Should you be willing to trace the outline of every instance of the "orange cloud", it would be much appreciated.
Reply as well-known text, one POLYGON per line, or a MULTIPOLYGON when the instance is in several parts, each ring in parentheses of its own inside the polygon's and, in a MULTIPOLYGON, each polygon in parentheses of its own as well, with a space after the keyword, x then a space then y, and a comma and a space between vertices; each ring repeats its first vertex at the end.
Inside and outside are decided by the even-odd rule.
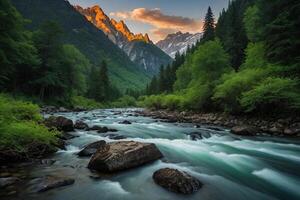
POLYGON ((203 21, 186 17, 178 16, 167 15, 161 12, 160 8, 151 9, 141 8, 137 8, 133 10, 128 12, 116 12, 110 13, 110 15, 116 17, 124 19, 136 21, 152 25, 155 29, 151 30, 154 36, 153 40, 158 40, 164 38, 167 34, 177 32, 177 31, 188 32, 194 33, 202 31, 203 21))

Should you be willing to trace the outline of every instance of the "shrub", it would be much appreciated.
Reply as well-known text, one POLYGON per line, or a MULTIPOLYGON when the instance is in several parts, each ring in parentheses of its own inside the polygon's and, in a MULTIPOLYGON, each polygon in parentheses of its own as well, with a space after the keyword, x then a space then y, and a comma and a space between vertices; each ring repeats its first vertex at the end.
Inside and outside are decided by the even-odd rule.
POLYGON ((258 68, 251 68, 249 69, 245 69, 239 72, 238 73, 234 72, 228 74, 224 74, 221 80, 221 83, 215 88, 213 98, 216 102, 228 112, 237 112, 241 111, 241 107, 239 101, 242 95, 242 93, 248 91, 264 78, 266 77, 268 73, 267 70, 258 68))
POLYGON ((72 96, 71 103, 73 107, 80 107, 86 109, 96 109, 105 108, 105 104, 104 106, 103 104, 96 101, 92 99, 90 99, 80 96, 74 96, 73 98, 72 96))
POLYGON ((56 135, 60 132, 48 130, 45 126, 41 124, 42 117, 39 112, 39 108, 38 106, 28 102, 20 101, 14 99, 8 96, 9 95, 0 94, 0 150, 10 149, 14 151, 20 152, 24 152, 26 155, 26 150, 31 143, 37 143, 45 145, 49 147, 49 148, 53 148, 57 141, 56 135))
POLYGON ((126 95, 120 98, 116 101, 112 103, 111 103, 109 107, 122 108, 129 107, 133 107, 137 106, 136 100, 135 98, 131 96, 126 95))
POLYGON ((288 108, 300 109, 300 92, 297 86, 299 84, 296 80, 285 78, 279 78, 269 77, 251 90, 242 94, 242 97, 240 101, 242 106, 245 108, 246 112, 249 112, 257 110, 264 111, 274 111, 277 107, 281 110, 288 108))

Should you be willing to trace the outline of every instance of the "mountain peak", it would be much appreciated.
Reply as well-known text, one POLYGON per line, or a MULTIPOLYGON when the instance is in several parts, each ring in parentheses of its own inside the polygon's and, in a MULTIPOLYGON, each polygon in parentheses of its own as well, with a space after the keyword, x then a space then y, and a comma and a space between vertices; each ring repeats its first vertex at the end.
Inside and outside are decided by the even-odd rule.
POLYGON ((183 33, 180 31, 178 31, 178 32, 167 35, 168 36, 164 39, 156 43, 156 45, 169 55, 174 58, 177 52, 180 52, 181 54, 186 52, 188 46, 191 46, 201 39, 202 35, 201 33, 192 34, 188 32, 184 33, 183 33))
POLYGON ((110 39, 117 45, 118 41, 123 41, 125 38, 129 43, 129 41, 138 40, 143 41, 147 43, 152 43, 148 35, 143 36, 142 34, 136 34, 132 33, 123 20, 117 21, 111 18, 111 19, 106 15, 99 5, 94 5, 96 6, 89 7, 85 9, 79 6, 74 6, 75 9, 83 15, 92 23, 98 28, 102 30, 105 34, 107 34, 110 39), (122 38, 117 38, 119 37, 124 37, 122 38))

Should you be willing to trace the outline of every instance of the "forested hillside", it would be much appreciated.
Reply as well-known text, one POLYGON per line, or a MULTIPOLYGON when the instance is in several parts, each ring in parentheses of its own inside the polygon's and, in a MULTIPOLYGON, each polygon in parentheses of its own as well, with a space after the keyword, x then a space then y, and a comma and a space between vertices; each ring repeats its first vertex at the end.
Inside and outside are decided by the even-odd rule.
POLYGON ((36 30, 44 23, 48 21, 54 21, 62 28, 61 42, 74 45, 79 50, 90 60, 91 64, 99 66, 103 59, 107 61, 109 74, 111 78, 112 83, 116 85, 119 89, 124 90, 128 88, 137 89, 141 89, 145 84, 149 78, 145 70, 142 69, 131 61, 126 54, 110 41, 104 33, 100 31, 85 19, 85 17, 78 13, 72 5, 68 1, 56 0, 37 0, 33 1, 29 0, 12 0, 12 3, 23 16, 25 18, 31 21, 25 25, 32 30, 36 30))
POLYGON ((299 52, 300 42, 299 16, 300 4, 297 0, 252 0, 237 0, 230 2, 227 10, 223 10, 215 27, 215 19, 209 7, 205 20, 204 35, 200 42, 185 55, 183 64, 173 73, 176 80, 172 87, 164 88, 160 83, 164 78, 166 67, 159 76, 154 78, 148 88, 156 88, 148 90, 150 94, 162 93, 163 94, 148 96, 143 102, 149 107, 201 111, 223 111, 232 113, 281 114, 290 114, 299 112, 300 106, 300 56, 299 52))

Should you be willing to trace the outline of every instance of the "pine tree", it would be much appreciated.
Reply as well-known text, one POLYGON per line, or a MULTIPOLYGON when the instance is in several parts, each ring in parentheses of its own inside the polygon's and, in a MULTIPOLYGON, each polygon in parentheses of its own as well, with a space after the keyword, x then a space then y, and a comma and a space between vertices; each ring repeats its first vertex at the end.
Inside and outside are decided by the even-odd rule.
POLYGON ((214 16, 212 12, 211 7, 209 7, 207 13, 205 17, 205 19, 203 27, 203 36, 201 40, 202 43, 212 40, 214 40, 215 36, 215 21, 214 16))
POLYGON ((0 3, 0 90, 8 89, 8 84, 13 84, 12 89, 14 89, 16 84, 21 80, 22 84, 31 76, 25 76, 32 70, 32 66, 37 65, 39 61, 36 54, 36 49, 32 44, 29 38, 25 32, 24 25, 24 19, 19 13, 12 5, 9 0, 1 0, 0 3), (23 74, 22 72, 27 72, 23 74))

